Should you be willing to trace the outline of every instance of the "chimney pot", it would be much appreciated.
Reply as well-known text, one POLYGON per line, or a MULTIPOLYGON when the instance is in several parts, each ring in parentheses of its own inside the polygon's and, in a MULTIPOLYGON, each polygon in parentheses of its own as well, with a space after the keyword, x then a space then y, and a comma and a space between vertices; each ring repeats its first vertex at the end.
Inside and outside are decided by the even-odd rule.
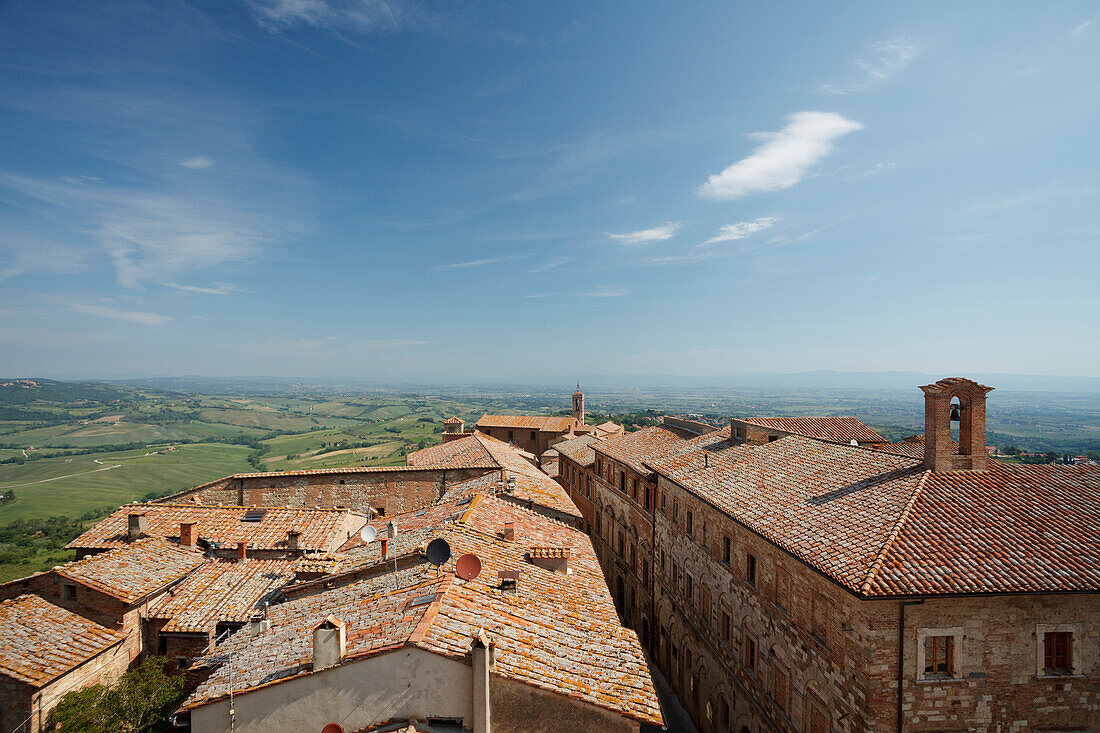
POLYGON ((197 542, 197 523, 193 521, 180 522, 180 544, 185 547, 194 548, 197 542))
POLYGON ((298 552, 300 548, 300 544, 301 532, 294 530, 288 531, 287 540, 287 549, 291 552, 298 552))
POLYGON ((242 541, 237 543, 237 560, 242 563, 247 561, 247 543, 242 541))
POLYGON ((142 536, 148 529, 148 519, 146 515, 142 513, 132 513, 128 515, 127 535, 129 540, 135 540, 142 536))

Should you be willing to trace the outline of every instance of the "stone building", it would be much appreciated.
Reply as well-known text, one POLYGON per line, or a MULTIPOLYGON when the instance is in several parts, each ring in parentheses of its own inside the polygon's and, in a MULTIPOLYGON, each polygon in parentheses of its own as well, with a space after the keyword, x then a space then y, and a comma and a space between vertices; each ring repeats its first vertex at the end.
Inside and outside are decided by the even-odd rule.
POLYGON ((591 506, 591 530, 622 618, 635 626, 701 731, 1080 731, 1100 729, 1100 470, 1095 467, 1008 464, 989 459, 984 444, 986 387, 957 377, 926 386, 926 440, 893 444, 850 433, 862 429, 846 420, 841 434, 805 436, 826 424, 763 423, 761 440, 746 433, 736 436, 740 421, 708 435, 674 441, 638 464, 625 452, 607 449, 617 438, 592 446, 594 460, 582 469, 562 452, 560 478, 584 513, 591 506), (649 594, 644 579, 633 581, 643 557, 649 565, 649 594), (957 441, 950 436, 953 417, 960 424, 957 441), (648 512, 643 486, 652 484, 648 512))

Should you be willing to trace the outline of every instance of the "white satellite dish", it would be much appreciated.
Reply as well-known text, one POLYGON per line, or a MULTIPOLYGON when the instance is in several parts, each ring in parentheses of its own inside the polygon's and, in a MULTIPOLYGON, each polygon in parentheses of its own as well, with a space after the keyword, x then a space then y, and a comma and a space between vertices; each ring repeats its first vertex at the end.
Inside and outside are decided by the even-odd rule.
POLYGON ((369 525, 365 525, 360 532, 360 538, 365 543, 369 543, 375 540, 377 533, 376 529, 369 525))

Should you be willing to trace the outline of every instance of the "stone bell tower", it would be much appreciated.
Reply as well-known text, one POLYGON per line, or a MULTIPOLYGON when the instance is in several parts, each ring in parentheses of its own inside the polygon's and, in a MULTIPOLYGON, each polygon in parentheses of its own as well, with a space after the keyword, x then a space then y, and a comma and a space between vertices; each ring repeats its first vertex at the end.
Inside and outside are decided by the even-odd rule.
POLYGON ((572 396, 572 412, 573 416, 577 421, 579 425, 585 425, 585 418, 584 395, 579 389, 579 383, 576 391, 572 396))
POLYGON ((989 457, 986 451, 986 404, 987 394, 992 388, 962 377, 949 377, 921 387, 925 395, 925 466, 936 472, 945 472, 962 470, 983 471, 988 470, 989 457), (953 420, 959 422, 959 454, 952 453, 950 424, 953 420))

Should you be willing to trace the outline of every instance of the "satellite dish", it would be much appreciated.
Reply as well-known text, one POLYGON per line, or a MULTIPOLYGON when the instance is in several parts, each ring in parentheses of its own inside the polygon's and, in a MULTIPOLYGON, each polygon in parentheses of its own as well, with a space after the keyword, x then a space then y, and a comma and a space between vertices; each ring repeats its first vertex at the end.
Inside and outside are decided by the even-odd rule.
POLYGON ((360 538, 365 543, 369 543, 375 540, 377 536, 377 531, 373 526, 365 525, 360 532, 360 538))
POLYGON ((456 572, 459 577, 465 580, 471 580, 477 578, 480 573, 482 568, 482 563, 476 554, 468 553, 459 557, 456 562, 456 572))
POLYGON ((335 723, 329 723, 322 729, 322 733, 343 733, 344 729, 339 724, 335 723))
POLYGON ((859 445, 857 440, 855 439, 851 439, 850 441, 850 445, 854 446, 858 446, 859 445))
POLYGON ((436 538, 429 543, 426 549, 426 556, 429 562, 437 566, 441 566, 447 562, 451 556, 451 549, 448 543, 442 538, 436 538))

